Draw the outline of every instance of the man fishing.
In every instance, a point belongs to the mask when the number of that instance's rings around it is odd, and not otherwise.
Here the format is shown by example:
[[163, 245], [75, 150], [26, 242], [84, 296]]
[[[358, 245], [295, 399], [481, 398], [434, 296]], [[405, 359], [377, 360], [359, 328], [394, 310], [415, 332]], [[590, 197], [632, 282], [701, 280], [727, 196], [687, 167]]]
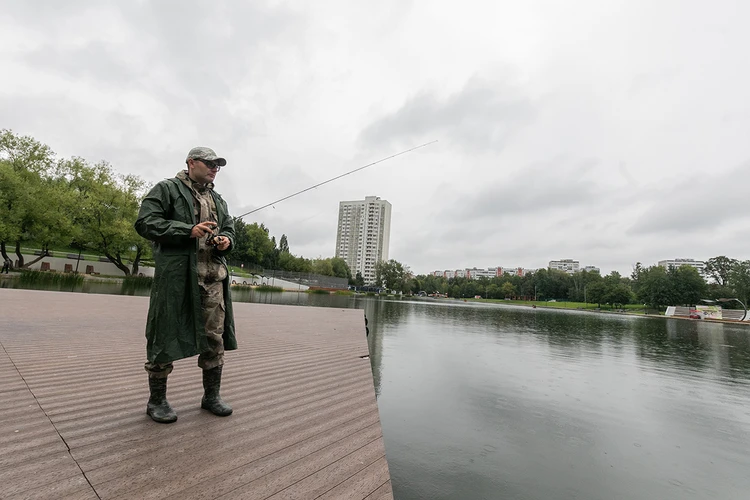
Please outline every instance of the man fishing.
[[200, 406], [218, 416], [229, 416], [233, 410], [220, 396], [220, 389], [225, 350], [237, 349], [225, 256], [231, 249], [235, 238], [233, 220], [222, 197], [214, 191], [214, 180], [220, 169], [226, 165], [226, 160], [207, 147], [197, 147], [190, 150], [186, 159], [187, 169], [177, 173], [175, 177], [161, 181], [151, 190], [142, 202], [135, 227], [138, 234], [152, 241], [154, 246], [155, 271], [146, 326], [147, 356], [145, 368], [149, 375], [150, 398], [147, 404], [147, 413], [155, 422], [170, 423], [177, 420], [177, 415], [166, 399], [167, 379], [176, 360], [198, 355], [198, 365], [203, 371], [204, 394]]

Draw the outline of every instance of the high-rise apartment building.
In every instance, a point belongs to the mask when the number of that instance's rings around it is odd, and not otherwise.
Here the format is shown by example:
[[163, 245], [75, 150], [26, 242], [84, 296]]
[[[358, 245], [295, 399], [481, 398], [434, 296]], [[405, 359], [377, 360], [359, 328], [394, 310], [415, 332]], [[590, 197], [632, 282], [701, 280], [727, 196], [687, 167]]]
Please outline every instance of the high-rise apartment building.
[[339, 207], [338, 229], [335, 256], [345, 259], [353, 276], [359, 271], [367, 284], [375, 283], [375, 266], [378, 262], [388, 260], [389, 256], [389, 246], [391, 211], [391, 204], [387, 201], [375, 196], [368, 196], [364, 200], [346, 201], [340, 202]]
[[557, 270], [565, 272], [569, 274], [573, 274], [579, 271], [580, 267], [579, 261], [571, 259], [563, 259], [559, 260], [554, 260], [549, 262], [548, 268]]

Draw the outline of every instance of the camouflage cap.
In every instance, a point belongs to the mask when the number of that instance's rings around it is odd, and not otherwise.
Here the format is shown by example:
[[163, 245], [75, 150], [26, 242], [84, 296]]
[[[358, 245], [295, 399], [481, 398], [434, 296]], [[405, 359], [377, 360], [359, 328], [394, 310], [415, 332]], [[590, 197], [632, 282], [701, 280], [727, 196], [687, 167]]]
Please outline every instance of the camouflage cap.
[[211, 148], [205, 147], [195, 147], [190, 150], [187, 156], [186, 160], [193, 159], [215, 161], [217, 165], [221, 166], [225, 166], [227, 162], [224, 158], [217, 156], [215, 152]]

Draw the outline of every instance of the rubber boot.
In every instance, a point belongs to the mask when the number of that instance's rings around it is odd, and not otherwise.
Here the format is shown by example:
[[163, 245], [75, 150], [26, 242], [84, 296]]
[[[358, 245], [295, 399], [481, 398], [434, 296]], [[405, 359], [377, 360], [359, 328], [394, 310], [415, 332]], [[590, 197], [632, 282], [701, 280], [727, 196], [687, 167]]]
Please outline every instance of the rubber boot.
[[163, 378], [149, 377], [150, 398], [147, 404], [147, 409], [146, 413], [155, 421], [161, 423], [171, 423], [177, 421], [177, 414], [171, 407], [166, 398], [167, 382], [167, 378]]
[[233, 410], [231, 406], [221, 399], [220, 393], [221, 377], [223, 365], [207, 370], [203, 370], [203, 377], [204, 395], [201, 404], [201, 408], [208, 410], [218, 416], [227, 416], [232, 414]]

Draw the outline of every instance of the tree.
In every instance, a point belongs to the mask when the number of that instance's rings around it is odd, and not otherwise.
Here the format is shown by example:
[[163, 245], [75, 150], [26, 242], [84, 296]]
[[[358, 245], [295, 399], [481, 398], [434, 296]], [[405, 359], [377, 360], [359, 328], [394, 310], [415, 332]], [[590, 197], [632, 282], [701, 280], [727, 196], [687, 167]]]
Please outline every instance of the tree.
[[18, 172], [26, 172], [34, 174], [40, 177], [48, 175], [53, 171], [55, 164], [55, 153], [46, 145], [29, 136], [19, 136], [7, 129], [0, 129], [0, 158], [6, 159], [13, 169]]
[[325, 259], [320, 258], [313, 260], [312, 265], [313, 273], [326, 276], [333, 276], [334, 274], [333, 267], [330, 259]]
[[608, 289], [605, 296], [605, 301], [613, 305], [618, 304], [624, 305], [630, 303], [633, 298], [633, 292], [627, 284], [623, 283], [619, 283]]
[[742, 261], [737, 261], [732, 267], [730, 274], [730, 281], [732, 284], [737, 298], [747, 305], [750, 298], [750, 260], [746, 260]]
[[[55, 159], [54, 154], [49, 147], [28, 136], [18, 136], [11, 131], [3, 129], [0, 133], [0, 181], [3, 193], [0, 197], [0, 248], [3, 254], [3, 258], [7, 257], [7, 243], [13, 244], [20, 267], [27, 267], [49, 255], [49, 245], [65, 242], [72, 228], [69, 216], [64, 207], [66, 194], [55, 177]], [[41, 255], [27, 264], [21, 252], [21, 244], [33, 241], [42, 247]]]
[[[61, 163], [60, 168], [61, 178], [66, 180], [69, 191], [73, 194], [74, 215], [72, 217], [76, 227], [73, 239], [79, 245], [96, 251], [102, 254], [127, 276], [138, 272], [141, 259], [150, 247], [148, 241], [138, 235], [133, 226], [137, 216], [141, 199], [145, 193], [145, 182], [137, 176], [117, 174], [105, 161], [91, 166], [79, 158], [75, 158]], [[125, 262], [130, 261], [130, 268]]]
[[682, 266], [670, 268], [668, 273], [671, 279], [674, 296], [674, 304], [693, 305], [699, 303], [701, 299], [706, 297], [707, 285], [704, 279], [700, 274], [698, 270], [692, 266], [682, 265]]
[[247, 229], [247, 224], [239, 217], [233, 217], [235, 232], [235, 240], [231, 250], [228, 256], [229, 260], [236, 261], [243, 261], [248, 253], [250, 248], [250, 238]]
[[282, 235], [279, 242], [279, 252], [282, 253], [290, 253], [287, 237], [284, 233]]
[[348, 265], [344, 259], [339, 257], [335, 257], [330, 259], [333, 273], [333, 276], [341, 278], [346, 278], [347, 280], [351, 280], [352, 276]]
[[283, 252], [279, 254], [278, 266], [282, 270], [304, 273], [312, 273], [313, 270], [312, 265], [312, 261], [303, 257], [294, 256], [294, 255], [288, 252]]
[[509, 298], [514, 296], [516, 292], [516, 288], [515, 287], [510, 281], [507, 281], [501, 285], [500, 290], [502, 294], [505, 298]]
[[392, 260], [378, 262], [375, 267], [376, 276], [374, 284], [382, 286], [389, 290], [399, 291], [404, 292], [408, 292], [408, 281], [410, 277], [409, 269], [398, 261], [391, 259]]
[[659, 266], [653, 266], [653, 267], [642, 269], [639, 275], [637, 296], [639, 300], [657, 309], [665, 305], [675, 304], [675, 296], [673, 288], [673, 284], [668, 275], [667, 270]]
[[732, 259], [725, 256], [717, 256], [707, 260], [705, 264], [705, 271], [718, 285], [723, 287], [729, 284], [732, 268], [739, 262], [735, 259]]
[[365, 285], [365, 281], [360, 271], [357, 271], [356, 274], [354, 281], [355, 282], [355, 286], [360, 287]]
[[275, 244], [271, 239], [269, 235], [269, 231], [263, 223], [259, 224], [258, 223], [244, 224], [239, 230], [236, 226], [235, 231], [237, 235], [241, 230], [243, 234], [237, 237], [237, 251], [232, 253], [232, 258], [245, 262], [249, 264], [271, 269], [278, 263]]
[[563, 298], [568, 297], [569, 290], [571, 281], [571, 277], [565, 272], [557, 270], [541, 269], [535, 273], [533, 282], [537, 289], [537, 295], [546, 298]]
[[590, 284], [586, 287], [586, 298], [587, 302], [596, 303], [600, 308], [602, 304], [607, 302], [606, 295], [607, 297], [607, 287], [606, 283], [602, 280]]

